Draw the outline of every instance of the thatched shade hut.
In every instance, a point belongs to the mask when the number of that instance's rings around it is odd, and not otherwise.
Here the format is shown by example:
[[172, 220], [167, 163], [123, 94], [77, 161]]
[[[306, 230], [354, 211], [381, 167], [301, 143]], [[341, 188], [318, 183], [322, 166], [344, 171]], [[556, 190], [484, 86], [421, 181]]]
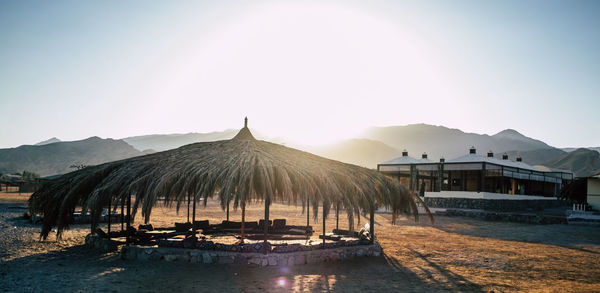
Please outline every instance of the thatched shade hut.
[[29, 201], [31, 212], [41, 214], [43, 218], [42, 237], [46, 237], [53, 227], [57, 226], [58, 235], [69, 223], [71, 215], [76, 206], [82, 206], [84, 211], [89, 211], [96, 220], [105, 206], [116, 206], [131, 202], [131, 194], [136, 199], [132, 207], [132, 216], [140, 209], [146, 223], [156, 203], [160, 200], [170, 204], [187, 203], [191, 195], [194, 208], [201, 199], [205, 203], [208, 197], [218, 196], [224, 209], [232, 202], [235, 208], [242, 207], [242, 239], [245, 205], [252, 200], [265, 201], [265, 219], [268, 223], [268, 207], [273, 201], [296, 204], [299, 200], [308, 209], [308, 203], [313, 206], [314, 216], [321, 203], [324, 218], [332, 205], [346, 209], [350, 218], [361, 210], [371, 212], [371, 227], [373, 227], [373, 213], [379, 207], [386, 206], [395, 214], [402, 212], [418, 215], [415, 201], [420, 200], [397, 182], [373, 170], [324, 158], [280, 145], [255, 139], [248, 128], [246, 119], [244, 128], [231, 140], [195, 143], [171, 150], [93, 166], [69, 173], [45, 185], [37, 192], [32, 195]]

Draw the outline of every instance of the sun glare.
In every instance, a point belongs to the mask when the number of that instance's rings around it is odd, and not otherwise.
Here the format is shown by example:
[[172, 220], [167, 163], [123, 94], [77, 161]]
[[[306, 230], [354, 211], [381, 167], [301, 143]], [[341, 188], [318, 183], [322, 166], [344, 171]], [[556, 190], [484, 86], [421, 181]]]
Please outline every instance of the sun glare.
[[[397, 120], [398, 112], [418, 107], [429, 99], [434, 110], [445, 102], [436, 100], [448, 94], [446, 83], [427, 57], [427, 48], [413, 33], [387, 22], [384, 18], [368, 14], [350, 6], [330, 5], [311, 3], [273, 3], [256, 6], [239, 18], [207, 37], [189, 41], [189, 56], [174, 58], [181, 63], [173, 68], [150, 107], [168, 117], [174, 128], [190, 125], [189, 131], [215, 130], [215, 125], [228, 125], [232, 128], [230, 117], [251, 116], [251, 126], [271, 136], [284, 138], [304, 144], [324, 144], [353, 136], [365, 126], [364, 121], [370, 121], [371, 125], [384, 124], [391, 119]], [[215, 124], [198, 126], [193, 119], [199, 116]], [[210, 100], [211, 108], [205, 109], [206, 100]], [[415, 115], [405, 112], [403, 116]]]

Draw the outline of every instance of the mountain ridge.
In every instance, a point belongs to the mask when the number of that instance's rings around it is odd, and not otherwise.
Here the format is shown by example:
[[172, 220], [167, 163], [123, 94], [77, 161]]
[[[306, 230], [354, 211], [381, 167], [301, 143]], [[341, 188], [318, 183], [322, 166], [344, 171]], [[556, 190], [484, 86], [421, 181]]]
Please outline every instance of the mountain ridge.
[[[542, 141], [528, 137], [513, 129], [506, 129], [492, 135], [472, 133], [468, 133], [458, 129], [421, 123], [402, 126], [370, 127], [358, 137], [346, 140], [333, 144], [317, 146], [296, 144], [281, 138], [271, 139], [263, 135], [258, 131], [252, 130], [255, 137], [307, 151], [328, 158], [369, 168], [376, 168], [377, 164], [393, 159], [401, 155], [402, 150], [407, 150], [410, 156], [417, 158], [423, 153], [427, 153], [430, 160], [438, 161], [440, 157], [450, 159], [467, 154], [471, 146], [475, 147], [480, 155], [489, 151], [494, 152], [496, 157], [501, 157], [502, 153], [507, 153], [511, 159], [521, 155], [524, 162], [533, 165], [542, 165], [552, 169], [566, 169], [574, 171], [578, 175], [584, 176], [595, 171], [600, 171], [600, 162], [594, 161], [593, 150], [586, 149], [575, 152], [569, 152], [550, 146]], [[204, 133], [162, 134], [156, 134], [128, 137], [118, 140], [107, 139], [107, 141], [121, 141], [131, 148], [126, 156], [140, 155], [179, 147], [190, 143], [228, 139], [232, 138], [239, 130], [227, 129], [227, 130]], [[86, 140], [100, 142], [104, 139], [91, 137]], [[47, 146], [59, 145], [64, 142], [47, 144]], [[22, 171], [20, 166], [16, 171]], [[123, 154], [117, 158], [124, 158]]]
[[325, 146], [313, 147], [303, 147], [303, 150], [328, 158], [369, 168], [376, 168], [377, 164], [386, 161], [390, 160], [401, 155], [402, 152], [392, 147], [387, 145], [383, 142], [365, 139], [348, 139], [335, 144]]
[[122, 140], [104, 139], [94, 136], [82, 140], [66, 142], [56, 142], [48, 144], [38, 145], [24, 145], [14, 148], [0, 149], [0, 173], [8, 173], [28, 171], [37, 173], [41, 176], [46, 176], [67, 173], [73, 171], [72, 165], [95, 165], [103, 163], [127, 158], [144, 154]]
[[194, 132], [182, 134], [174, 133], [176, 134], [155, 134], [127, 137], [121, 139], [142, 152], [149, 149], [156, 151], [162, 151], [179, 147], [188, 144], [197, 142], [221, 140], [226, 139], [231, 139], [237, 132], [237, 130], [229, 129], [222, 131], [218, 131], [206, 133], [198, 133]]
[[437, 159], [441, 157], [448, 158], [458, 157], [465, 154], [471, 146], [483, 152], [491, 151], [498, 153], [515, 150], [523, 151], [539, 149], [550, 149], [552, 147], [541, 141], [527, 137], [514, 130], [510, 129], [504, 130], [492, 136], [485, 134], [469, 133], [443, 126], [439, 126], [424, 124], [411, 124], [403, 126], [373, 127], [366, 130], [361, 136], [363, 138], [377, 140], [397, 149], [402, 150], [407, 149], [409, 152], [418, 153], [426, 152], [431, 159]]
[[[562, 150], [567, 152], [571, 152], [578, 149], [583, 148], [581, 147], [567, 147], [563, 148], [559, 148]], [[596, 151], [600, 153], [600, 147], [583, 147], [586, 149]]]
[[53, 137], [51, 138], [37, 143], [34, 145], [41, 146], [39, 145], [43, 145], [59, 142], [61, 142], [61, 140], [55, 137]]

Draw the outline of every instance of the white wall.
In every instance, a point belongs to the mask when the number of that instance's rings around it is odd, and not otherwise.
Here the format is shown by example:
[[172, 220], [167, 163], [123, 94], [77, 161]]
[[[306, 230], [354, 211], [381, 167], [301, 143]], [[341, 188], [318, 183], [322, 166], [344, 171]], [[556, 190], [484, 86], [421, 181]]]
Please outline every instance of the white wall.
[[500, 193], [479, 192], [456, 191], [442, 191], [438, 192], [425, 192], [425, 197], [451, 198], [460, 198], [483, 199], [508, 200], [556, 200], [556, 197], [531, 196], [527, 195], [499, 194]]
[[600, 210], [600, 178], [588, 178], [587, 181], [587, 203], [593, 208], [597, 210]]

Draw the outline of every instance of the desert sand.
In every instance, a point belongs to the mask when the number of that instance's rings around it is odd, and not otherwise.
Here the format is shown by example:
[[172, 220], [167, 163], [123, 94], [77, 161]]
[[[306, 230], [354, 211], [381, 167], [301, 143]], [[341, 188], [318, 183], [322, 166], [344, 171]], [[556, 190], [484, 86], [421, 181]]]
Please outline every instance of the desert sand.
[[[103, 253], [83, 246], [84, 238], [89, 231], [89, 225], [73, 225], [58, 243], [53, 233], [47, 241], [39, 241], [40, 227], [23, 219], [29, 194], [8, 193], [2, 192], [0, 196], [0, 290], [7, 292], [270, 292], [305, 291], [372, 292], [436, 292], [440, 291], [503, 292], [518, 291], [589, 292], [600, 291], [600, 227], [557, 225], [538, 225], [498, 222], [489, 222], [473, 219], [436, 216], [434, 226], [423, 216], [417, 223], [411, 218], [400, 218], [396, 226], [391, 224], [391, 214], [377, 214], [375, 232], [384, 250], [385, 257], [359, 258], [351, 261], [287, 267], [255, 267], [244, 265], [209, 265], [160, 261], [125, 261], [120, 259], [117, 253]], [[183, 206], [177, 215], [175, 207], [160, 207], [153, 211], [150, 222], [161, 227], [186, 220], [187, 212]], [[270, 219], [286, 218], [290, 224], [304, 225], [306, 220], [301, 207], [273, 204]], [[223, 221], [226, 217], [217, 202], [209, 200], [207, 206], [197, 209], [197, 220]], [[256, 203], [248, 207], [247, 219], [254, 221], [262, 217], [262, 204]], [[333, 212], [326, 221], [328, 232], [336, 226]], [[320, 215], [316, 222], [311, 216], [311, 224], [319, 234], [322, 224]], [[240, 211], [231, 210], [231, 220], [240, 221]], [[340, 228], [347, 228], [347, 221], [343, 213], [340, 219]], [[135, 223], [143, 222], [139, 214]], [[361, 218], [361, 225], [369, 220]]]

